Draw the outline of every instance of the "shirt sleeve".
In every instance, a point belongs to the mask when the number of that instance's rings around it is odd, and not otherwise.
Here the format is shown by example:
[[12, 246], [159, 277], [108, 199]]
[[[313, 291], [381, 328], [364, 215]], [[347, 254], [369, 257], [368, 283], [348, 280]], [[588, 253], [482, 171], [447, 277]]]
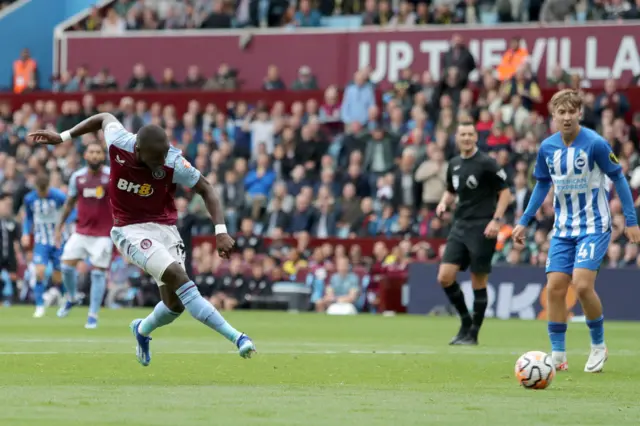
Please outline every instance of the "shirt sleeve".
[[608, 176], [613, 179], [619, 176], [622, 172], [622, 168], [619, 163], [619, 160], [613, 152], [610, 145], [604, 139], [597, 139], [594, 145], [593, 156], [594, 160], [598, 167]]
[[30, 235], [32, 231], [34, 217], [30, 197], [29, 197], [24, 201], [25, 214], [25, 218], [23, 222], [23, 226], [22, 235]]
[[542, 147], [541, 147], [537, 155], [536, 163], [534, 168], [534, 172], [533, 174], [536, 180], [541, 181], [551, 181], [551, 176]]
[[77, 185], [77, 174], [73, 173], [69, 180], [68, 191], [68, 196], [71, 198], [76, 198], [78, 194]]
[[453, 185], [452, 178], [452, 165], [453, 164], [449, 163], [447, 169], [446, 177], [447, 187], [447, 191], [450, 193], [456, 193], [456, 191]]
[[66, 194], [60, 190], [56, 190], [53, 194], [53, 198], [55, 201], [58, 208], [62, 207], [65, 203], [67, 198]]
[[178, 156], [174, 165], [173, 183], [182, 185], [188, 188], [194, 187], [200, 178], [201, 174], [198, 170], [194, 167], [182, 156]]
[[135, 144], [136, 136], [125, 129], [123, 125], [118, 121], [109, 122], [104, 129], [104, 138], [108, 148], [112, 145], [130, 152]]
[[491, 158], [487, 163], [487, 170], [489, 174], [490, 181], [493, 187], [498, 191], [509, 188], [508, 177], [505, 170], [498, 165], [496, 161]]

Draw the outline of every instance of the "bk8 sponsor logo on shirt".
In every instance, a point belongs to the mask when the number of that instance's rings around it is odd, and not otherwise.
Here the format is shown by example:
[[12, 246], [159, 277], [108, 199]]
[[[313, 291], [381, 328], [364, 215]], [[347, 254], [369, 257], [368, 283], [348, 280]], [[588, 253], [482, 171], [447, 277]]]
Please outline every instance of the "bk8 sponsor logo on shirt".
[[121, 190], [125, 191], [129, 193], [133, 193], [142, 197], [148, 197], [152, 195], [154, 191], [152, 186], [147, 183], [139, 184], [134, 182], [130, 182], [125, 179], [120, 178], [117, 183], [117, 188]]

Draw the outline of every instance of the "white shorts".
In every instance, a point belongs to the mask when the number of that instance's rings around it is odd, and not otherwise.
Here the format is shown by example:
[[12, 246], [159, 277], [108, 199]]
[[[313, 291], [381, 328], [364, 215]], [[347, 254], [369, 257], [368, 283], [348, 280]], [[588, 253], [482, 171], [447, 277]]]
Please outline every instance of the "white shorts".
[[119, 251], [123, 255], [133, 264], [139, 267], [153, 277], [160, 286], [164, 284], [161, 279], [165, 271], [172, 263], [177, 262], [184, 268], [185, 256], [185, 248], [176, 226], [171, 226], [148, 222], [120, 227], [113, 227], [111, 231], [111, 237]]
[[97, 268], [108, 269], [112, 258], [113, 243], [110, 237], [90, 236], [74, 233], [65, 244], [61, 258], [62, 261], [69, 260], [84, 260], [88, 258], [91, 264]]

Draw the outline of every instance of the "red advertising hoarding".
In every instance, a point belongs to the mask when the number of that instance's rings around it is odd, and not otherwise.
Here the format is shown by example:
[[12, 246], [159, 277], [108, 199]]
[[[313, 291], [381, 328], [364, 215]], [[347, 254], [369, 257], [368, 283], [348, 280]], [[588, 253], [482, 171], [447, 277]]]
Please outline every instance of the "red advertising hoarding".
[[428, 27], [417, 29], [364, 29], [357, 31], [308, 30], [256, 32], [251, 42], [242, 50], [240, 43], [241, 35], [248, 33], [237, 31], [219, 31], [133, 32], [123, 36], [106, 37], [100, 34], [67, 33], [62, 38], [61, 65], [63, 69], [74, 69], [81, 65], [88, 65], [93, 72], [104, 67], [109, 68], [121, 84], [125, 84], [131, 76], [133, 65], [142, 61], [157, 79], [166, 67], [173, 67], [178, 79], [184, 78], [188, 65], [198, 65], [206, 75], [212, 75], [220, 64], [227, 63], [238, 70], [245, 91], [259, 89], [270, 64], [278, 65], [285, 83], [291, 84], [301, 64], [311, 66], [322, 88], [332, 84], [345, 85], [357, 68], [369, 65], [373, 70], [373, 79], [384, 87], [398, 78], [399, 71], [408, 67], [415, 72], [430, 70], [434, 76], [439, 77], [442, 65], [441, 56], [449, 49], [449, 41], [454, 33], [459, 33], [464, 37], [480, 68], [496, 67], [511, 37], [522, 36], [531, 55], [531, 63], [543, 86], [552, 69], [558, 64], [570, 71], [579, 73], [595, 87], [601, 87], [604, 80], [611, 77], [626, 83], [632, 75], [640, 74], [640, 23], [621, 23], [604, 25], [518, 26], [482, 27]]

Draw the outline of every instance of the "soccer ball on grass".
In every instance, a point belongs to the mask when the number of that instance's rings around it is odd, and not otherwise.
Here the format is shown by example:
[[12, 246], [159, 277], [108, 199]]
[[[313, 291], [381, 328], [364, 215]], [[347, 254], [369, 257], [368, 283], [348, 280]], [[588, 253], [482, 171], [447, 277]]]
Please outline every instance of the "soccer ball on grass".
[[540, 351], [531, 351], [524, 354], [516, 361], [515, 368], [515, 375], [519, 383], [524, 387], [528, 389], [545, 389], [550, 385], [556, 373], [555, 366], [554, 366], [550, 355]]

